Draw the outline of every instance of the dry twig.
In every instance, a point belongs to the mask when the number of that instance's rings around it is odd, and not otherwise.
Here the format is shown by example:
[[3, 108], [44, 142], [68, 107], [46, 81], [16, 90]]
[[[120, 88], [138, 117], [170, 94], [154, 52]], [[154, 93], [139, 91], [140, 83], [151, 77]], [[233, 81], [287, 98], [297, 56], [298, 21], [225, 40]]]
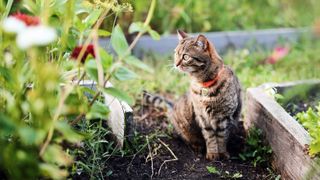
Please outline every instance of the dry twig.
[[158, 171], [158, 177], [160, 175], [161, 169], [164, 164], [168, 162], [177, 161], [178, 159], [171, 149], [170, 149], [168, 145], [163, 142], [163, 141], [158, 138], [158, 141], [162, 144], [164, 145], [174, 158], [173, 159], [165, 160], [161, 165]]
[[[150, 157], [151, 161], [151, 169], [152, 171], [151, 176], [151, 180], [154, 174], [153, 159], [153, 157], [150, 145], [148, 135], [146, 137], [147, 145], [148, 143], [149, 155], [148, 154], [147, 158]], [[147, 162], [147, 159], [146, 160]]]

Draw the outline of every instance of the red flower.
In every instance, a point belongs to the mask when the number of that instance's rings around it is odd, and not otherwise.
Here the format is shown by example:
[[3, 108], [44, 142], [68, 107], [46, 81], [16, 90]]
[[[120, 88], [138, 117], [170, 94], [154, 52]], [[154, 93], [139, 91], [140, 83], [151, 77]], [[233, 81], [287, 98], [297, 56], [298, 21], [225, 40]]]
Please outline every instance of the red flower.
[[270, 64], [274, 64], [286, 56], [289, 52], [289, 48], [287, 47], [276, 47], [273, 51], [273, 52], [266, 60], [266, 62]]
[[40, 19], [38, 17], [26, 15], [27, 14], [18, 13], [13, 15], [12, 16], [22, 21], [28, 26], [35, 26], [40, 24]]
[[[89, 44], [86, 49], [81, 59], [81, 62], [84, 63], [86, 59], [89, 54], [93, 56], [95, 59], [95, 55], [94, 48], [93, 44]], [[77, 46], [77, 48], [76, 46], [72, 52], [71, 57], [71, 58], [76, 60], [79, 56], [81, 51], [84, 46]]]

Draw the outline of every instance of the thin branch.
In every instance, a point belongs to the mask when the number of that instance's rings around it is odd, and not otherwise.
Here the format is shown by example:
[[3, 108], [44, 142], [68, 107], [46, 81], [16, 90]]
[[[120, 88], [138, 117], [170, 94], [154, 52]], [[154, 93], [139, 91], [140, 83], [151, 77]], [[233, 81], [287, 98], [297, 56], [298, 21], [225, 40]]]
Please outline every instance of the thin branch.
[[50, 127], [46, 140], [42, 146], [40, 151], [39, 155], [42, 156], [50, 142], [53, 136], [53, 133], [55, 128], [55, 124], [59, 117], [62, 111], [63, 106], [66, 99], [71, 92], [73, 88], [73, 86], [65, 86], [64, 92], [63, 90], [62, 93], [61, 97], [59, 101], [58, 107], [55, 113], [53, 118], [52, 125]]
[[99, 86], [103, 86], [104, 82], [104, 75], [103, 68], [101, 63], [101, 59], [99, 51], [98, 36], [97, 30], [95, 28], [93, 31], [93, 42], [94, 46], [95, 58], [97, 66], [98, 76], [98, 82]]
[[4, 21], [5, 17], [6, 19], [9, 14], [11, 10], [13, 2], [15, 1], [13, 0], [8, 0], [6, 6], [5, 11], [2, 16], [2, 21], [3, 19]]
[[151, 171], [152, 171], [151, 175], [150, 179], [151, 177], [151, 180], [154, 174], [153, 160], [153, 156], [150, 145], [148, 136], [147, 134], [146, 139], [148, 145], [149, 153], [151, 161]]
[[166, 163], [174, 161], [177, 161], [178, 159], [171, 149], [170, 149], [168, 145], [163, 142], [163, 141], [158, 138], [158, 141], [162, 144], [164, 145], [174, 158], [169, 160], [165, 160], [161, 165], [158, 171], [158, 176], [159, 176], [163, 165]]

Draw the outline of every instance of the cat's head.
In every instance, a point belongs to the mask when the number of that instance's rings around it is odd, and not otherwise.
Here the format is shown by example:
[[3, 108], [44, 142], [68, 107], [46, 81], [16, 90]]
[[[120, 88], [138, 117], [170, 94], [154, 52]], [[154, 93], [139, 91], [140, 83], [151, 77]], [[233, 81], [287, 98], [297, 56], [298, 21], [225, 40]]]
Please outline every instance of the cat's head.
[[179, 43], [175, 50], [175, 55], [174, 66], [181, 70], [181, 71], [186, 72], [192, 75], [194, 75], [205, 72], [209, 68], [215, 66], [219, 66], [222, 62], [221, 58], [216, 51], [214, 47], [204, 35], [199, 35], [195, 37], [188, 36], [185, 32], [178, 30], [177, 32], [179, 40]]

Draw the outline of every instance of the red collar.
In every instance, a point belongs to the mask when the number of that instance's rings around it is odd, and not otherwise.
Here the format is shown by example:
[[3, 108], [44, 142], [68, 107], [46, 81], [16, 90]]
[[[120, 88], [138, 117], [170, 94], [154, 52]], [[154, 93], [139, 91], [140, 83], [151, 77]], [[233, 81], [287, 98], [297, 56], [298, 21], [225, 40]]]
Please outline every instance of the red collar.
[[213, 86], [216, 82], [217, 84], [218, 79], [219, 81], [220, 76], [224, 70], [225, 69], [224, 66], [224, 64], [216, 76], [211, 80], [201, 83], [202, 86], [206, 88]]

